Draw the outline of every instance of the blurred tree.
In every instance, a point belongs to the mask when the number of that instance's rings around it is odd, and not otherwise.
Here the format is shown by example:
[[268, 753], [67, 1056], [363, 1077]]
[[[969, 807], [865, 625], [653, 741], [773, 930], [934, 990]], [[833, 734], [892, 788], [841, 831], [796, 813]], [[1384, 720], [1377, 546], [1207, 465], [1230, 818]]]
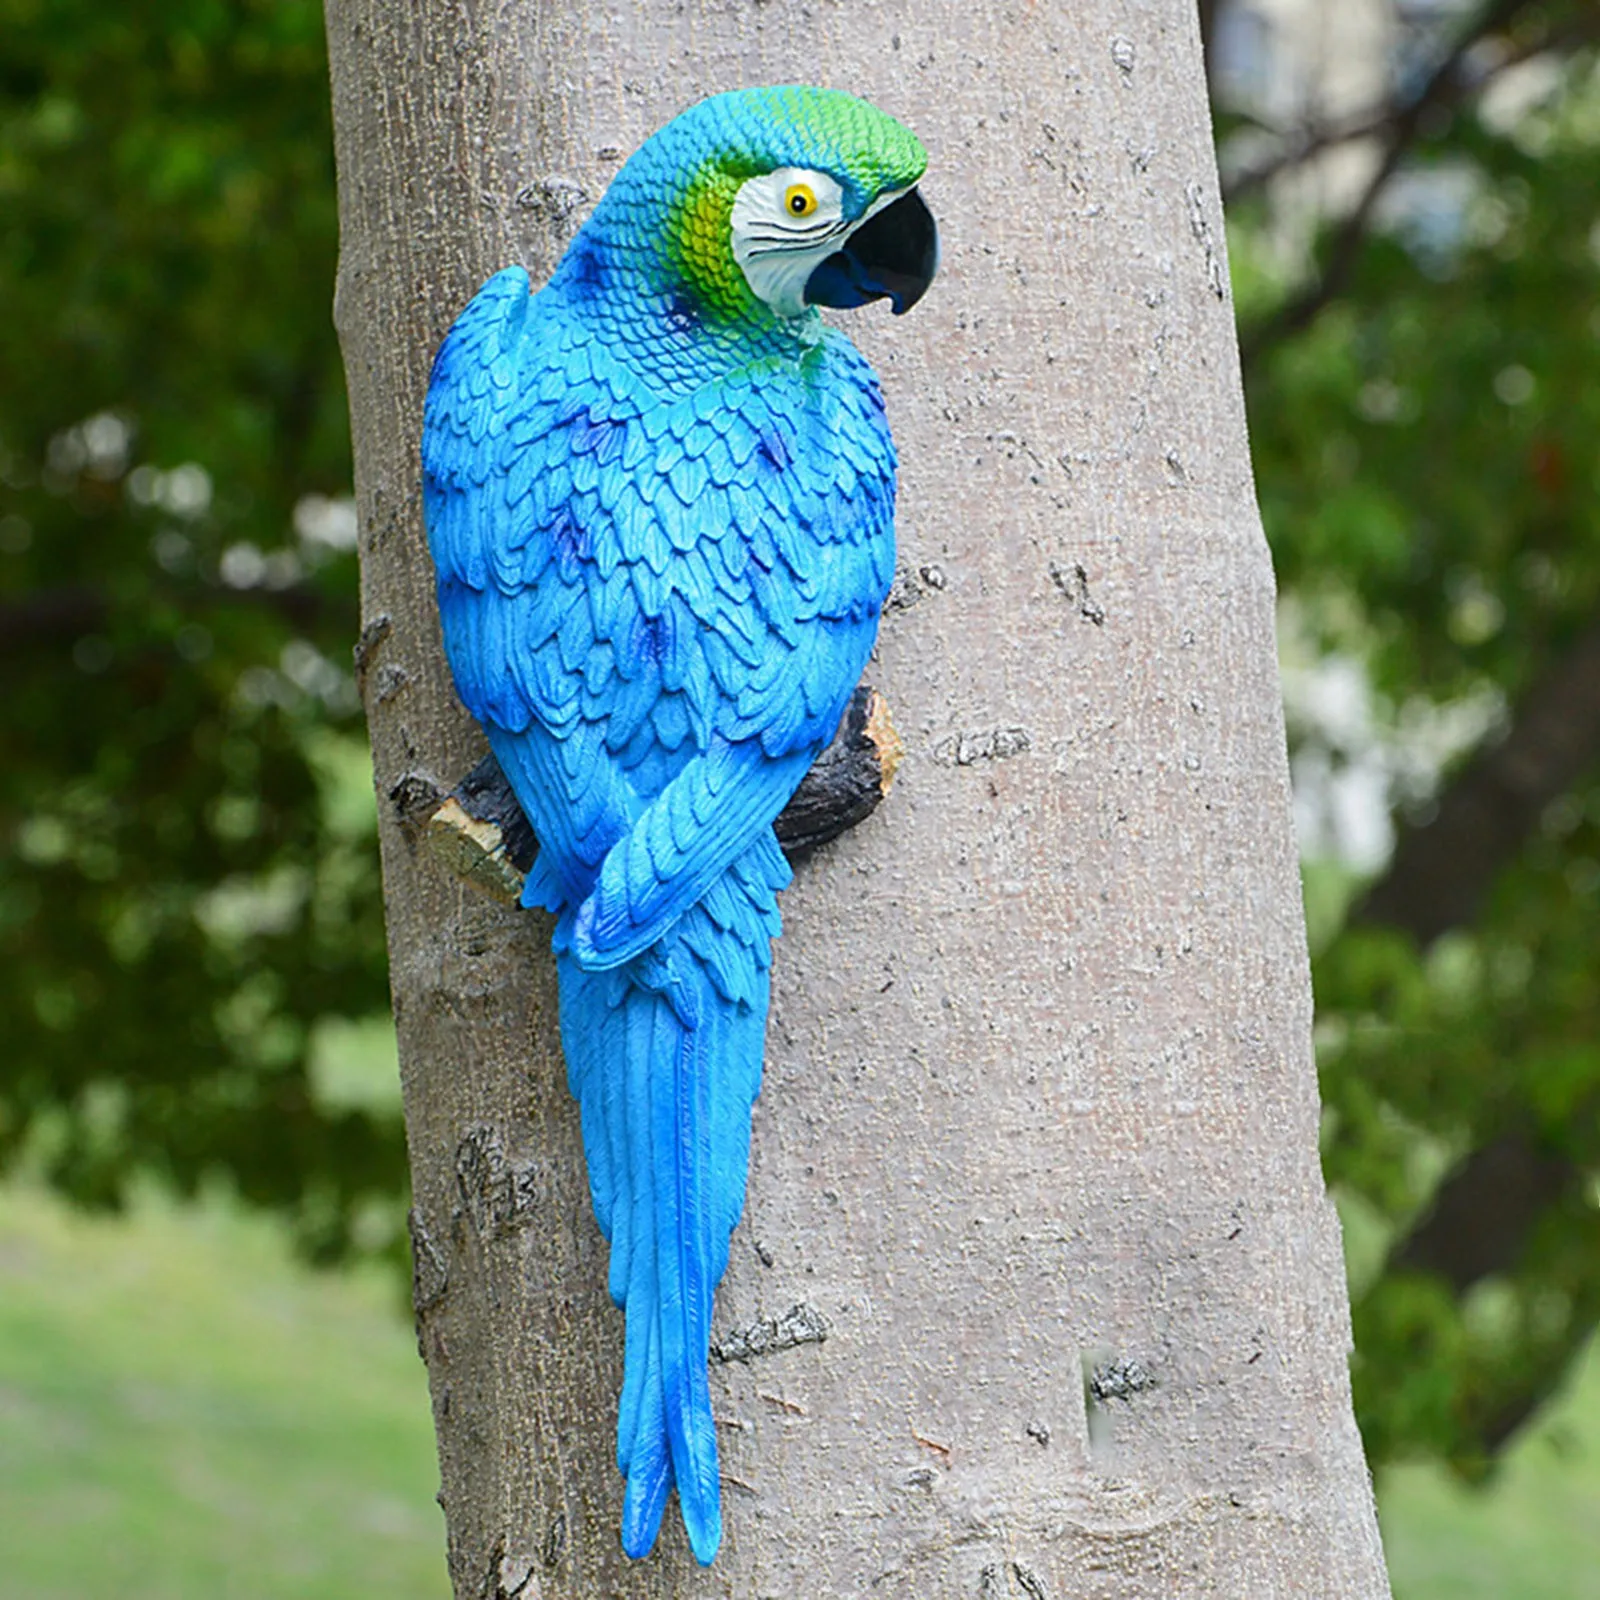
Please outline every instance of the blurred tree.
[[349, 659], [357, 606], [345, 404], [330, 316], [336, 233], [322, 20], [311, 0], [149, 0], [116, 6], [68, 0], [3, 0], [0, 8], [0, 539], [0, 662], [5, 699], [0, 801], [0, 1160], [28, 1151], [78, 1200], [115, 1204], [134, 1172], [153, 1169], [186, 1189], [220, 1171], [249, 1199], [291, 1212], [307, 1247], [324, 1255], [395, 1230], [404, 1164], [397, 1109], [315, 1090], [315, 1053], [329, 1016], [365, 1016], [387, 1005], [370, 793]]
[[[1386, 774], [1398, 843], [1374, 881], [1312, 865], [1307, 885], [1324, 926], [1316, 966], [1329, 1180], [1381, 1222], [1388, 1256], [1355, 1290], [1357, 1406], [1372, 1460], [1426, 1449], [1475, 1475], [1559, 1382], [1600, 1318], [1600, 966], [1600, 484], [1593, 443], [1600, 431], [1600, 97], [1595, 6], [1500, 0], [1478, 11], [1449, 9], [1411, 72], [1390, 77], [1369, 107], [1275, 131], [1223, 107], [1218, 129], [1237, 152], [1229, 229], [1236, 250], [1256, 473], [1291, 632], [1320, 662], [1359, 662], [1371, 699], [1353, 734], [1314, 714], [1298, 718], [1298, 770], [1335, 786], [1355, 763]], [[1337, 149], [1367, 160], [1346, 201], [1325, 217], [1308, 260], [1284, 262], [1279, 204], [1286, 186]], [[1446, 766], [1405, 759], [1428, 737], [1465, 748]]]

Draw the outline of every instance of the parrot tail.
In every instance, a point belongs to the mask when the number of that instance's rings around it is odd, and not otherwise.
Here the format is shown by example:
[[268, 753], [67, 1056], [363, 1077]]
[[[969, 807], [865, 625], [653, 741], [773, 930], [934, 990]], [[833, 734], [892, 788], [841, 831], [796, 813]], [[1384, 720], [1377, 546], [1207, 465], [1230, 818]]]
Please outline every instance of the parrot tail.
[[[611, 1246], [609, 1292], [626, 1313], [624, 1380], [618, 1418], [618, 1463], [627, 1478], [621, 1541], [629, 1557], [643, 1557], [654, 1545], [669, 1491], [675, 1484], [690, 1545], [700, 1563], [710, 1565], [722, 1538], [718, 1455], [707, 1378], [713, 1293], [727, 1266], [730, 1234], [743, 1208], [752, 1104], [760, 1082], [767, 1007], [771, 927], [777, 913], [752, 917], [746, 881], [735, 928], [719, 927], [703, 907], [694, 907], [658, 945], [623, 967], [592, 972], [558, 949], [562, 1032], [571, 1088], [580, 1101], [586, 1157], [596, 1217]], [[767, 875], [733, 868], [728, 880]]]

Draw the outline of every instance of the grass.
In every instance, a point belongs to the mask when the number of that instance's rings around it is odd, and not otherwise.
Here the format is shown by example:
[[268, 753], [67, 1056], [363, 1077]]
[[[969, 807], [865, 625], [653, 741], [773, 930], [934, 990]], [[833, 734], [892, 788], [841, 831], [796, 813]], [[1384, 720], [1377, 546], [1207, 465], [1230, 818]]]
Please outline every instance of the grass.
[[[273, 1225], [218, 1202], [182, 1209], [150, 1197], [121, 1219], [81, 1217], [27, 1186], [0, 1187], [0, 1600], [447, 1600], [442, 1521], [433, 1499], [437, 1479], [424, 1373], [389, 1279], [310, 1272], [295, 1263]], [[1569, 1392], [1511, 1452], [1489, 1493], [1467, 1491], [1435, 1467], [1408, 1466], [1386, 1474], [1379, 1501], [1396, 1600], [1600, 1600], [1600, 1350], [1592, 1350]]]
[[1513, 1445], [1491, 1487], [1482, 1493], [1467, 1489], [1435, 1466], [1410, 1465], [1387, 1473], [1380, 1494], [1380, 1508], [1395, 1600], [1600, 1600], [1600, 1345], [1592, 1344], [1567, 1393]]
[[79, 1217], [30, 1188], [0, 1188], [0, 1595], [10, 1600], [360, 1600], [443, 1600], [448, 1594], [425, 1375], [390, 1280], [309, 1273], [294, 1263], [274, 1226], [219, 1204], [181, 1209], [149, 1199], [123, 1219]]

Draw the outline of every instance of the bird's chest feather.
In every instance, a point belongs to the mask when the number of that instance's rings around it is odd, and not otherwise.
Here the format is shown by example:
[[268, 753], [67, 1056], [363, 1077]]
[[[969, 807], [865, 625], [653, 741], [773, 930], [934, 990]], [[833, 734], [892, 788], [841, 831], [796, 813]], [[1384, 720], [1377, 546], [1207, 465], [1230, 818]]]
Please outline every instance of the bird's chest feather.
[[639, 793], [653, 793], [717, 734], [732, 741], [824, 715], [849, 664], [829, 654], [874, 624], [892, 573], [893, 454], [876, 385], [864, 361], [843, 340], [818, 347], [806, 361], [757, 363], [669, 400], [657, 399], [602, 350], [555, 331], [526, 345], [522, 402], [507, 418], [495, 449], [506, 486], [506, 522], [486, 540], [484, 579], [518, 600], [519, 648], [542, 701], [598, 732]]

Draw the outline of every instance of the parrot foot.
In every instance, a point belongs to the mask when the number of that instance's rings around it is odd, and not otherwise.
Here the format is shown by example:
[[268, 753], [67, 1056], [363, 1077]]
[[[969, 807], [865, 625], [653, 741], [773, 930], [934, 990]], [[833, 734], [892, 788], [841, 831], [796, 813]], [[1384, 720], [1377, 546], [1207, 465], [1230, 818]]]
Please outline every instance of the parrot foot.
[[[863, 684], [854, 691], [834, 738], [810, 768], [774, 825], [780, 845], [792, 862], [845, 833], [869, 816], [887, 795], [905, 750], [881, 693]], [[486, 756], [452, 789], [427, 810], [396, 796], [404, 820], [420, 826], [420, 835], [431, 852], [458, 878], [508, 904], [519, 904], [524, 881], [538, 850], [538, 840], [492, 753]]]

